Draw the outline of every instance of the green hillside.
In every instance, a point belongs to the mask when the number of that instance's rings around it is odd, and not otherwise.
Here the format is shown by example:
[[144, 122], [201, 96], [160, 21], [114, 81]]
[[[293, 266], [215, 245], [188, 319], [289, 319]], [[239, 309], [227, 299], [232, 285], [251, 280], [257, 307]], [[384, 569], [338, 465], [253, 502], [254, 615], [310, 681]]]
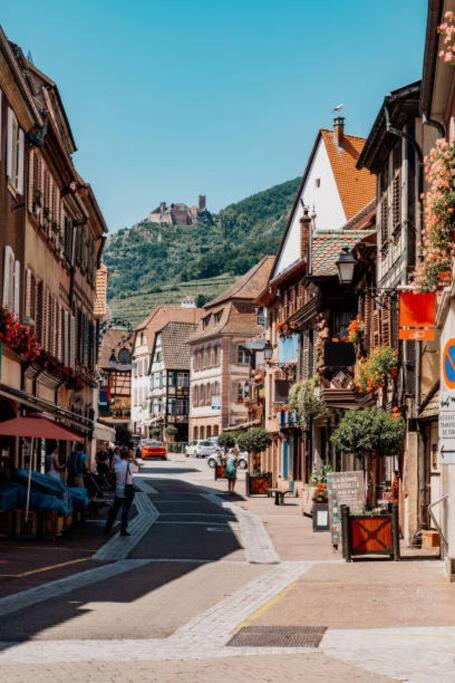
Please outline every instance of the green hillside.
[[108, 299], [112, 314], [126, 317], [135, 323], [146, 316], [153, 307], [161, 303], [178, 303], [185, 294], [201, 295], [200, 300], [212, 298], [230, 284], [235, 277], [244, 273], [263, 256], [275, 252], [299, 183], [298, 177], [246, 198], [225, 208], [216, 216], [206, 212], [196, 225], [169, 227], [152, 223], [146, 219], [128, 229], [121, 230], [108, 239], [104, 253], [104, 260], [110, 271]]

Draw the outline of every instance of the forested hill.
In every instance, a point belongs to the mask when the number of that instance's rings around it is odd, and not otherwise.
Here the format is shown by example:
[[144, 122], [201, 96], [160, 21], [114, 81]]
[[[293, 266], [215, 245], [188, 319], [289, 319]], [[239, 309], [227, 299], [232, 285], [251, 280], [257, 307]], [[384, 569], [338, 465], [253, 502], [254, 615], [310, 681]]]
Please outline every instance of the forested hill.
[[217, 286], [224, 287], [235, 277], [245, 272], [263, 256], [275, 252], [299, 184], [299, 177], [246, 198], [223, 209], [217, 216], [205, 211], [199, 223], [187, 226], [162, 226], [152, 223], [146, 219], [128, 229], [120, 230], [108, 239], [104, 253], [104, 260], [110, 271], [109, 304], [113, 314], [120, 314], [135, 323], [147, 314], [147, 301], [153, 299], [153, 305], [178, 302], [177, 293], [190, 288], [195, 296], [199, 296], [199, 303], [217, 294]]

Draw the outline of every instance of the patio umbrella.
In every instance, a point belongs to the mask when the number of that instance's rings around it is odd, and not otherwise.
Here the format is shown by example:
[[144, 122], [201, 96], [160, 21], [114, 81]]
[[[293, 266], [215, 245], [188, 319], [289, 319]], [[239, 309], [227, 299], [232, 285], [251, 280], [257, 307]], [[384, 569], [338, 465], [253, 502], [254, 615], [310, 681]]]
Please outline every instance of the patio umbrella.
[[0, 436], [13, 436], [26, 437], [31, 439], [29, 464], [29, 472], [27, 488], [26, 509], [26, 522], [28, 522], [30, 499], [32, 465], [33, 443], [35, 438], [82, 442], [84, 437], [60, 425], [54, 421], [38, 413], [29, 415], [13, 418], [0, 423]]

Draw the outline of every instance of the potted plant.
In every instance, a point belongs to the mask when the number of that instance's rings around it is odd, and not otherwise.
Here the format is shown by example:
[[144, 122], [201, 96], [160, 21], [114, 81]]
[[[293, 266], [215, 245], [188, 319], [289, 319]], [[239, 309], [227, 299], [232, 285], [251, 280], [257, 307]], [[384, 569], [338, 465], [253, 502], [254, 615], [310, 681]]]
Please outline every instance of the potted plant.
[[251, 457], [252, 463], [252, 471], [246, 475], [246, 495], [259, 494], [267, 494], [268, 489], [272, 487], [272, 476], [270, 472], [262, 472], [261, 468], [259, 455], [272, 443], [272, 435], [262, 428], [257, 427], [247, 431], [238, 433], [237, 442], [240, 450], [248, 452]]
[[326, 464], [318, 469], [313, 471], [309, 482], [311, 487], [313, 487], [312, 498], [312, 507], [313, 531], [316, 532], [329, 530], [328, 505], [327, 473], [331, 472], [332, 468], [330, 464]]
[[359, 360], [356, 367], [356, 388], [361, 393], [374, 393], [380, 388], [385, 388], [389, 378], [396, 379], [398, 372], [398, 363], [397, 352], [389, 346], [382, 346], [373, 350], [367, 358]]
[[169, 425], [167, 426], [166, 426], [164, 431], [166, 435], [168, 441], [172, 442], [177, 434], [177, 428], [173, 425]]

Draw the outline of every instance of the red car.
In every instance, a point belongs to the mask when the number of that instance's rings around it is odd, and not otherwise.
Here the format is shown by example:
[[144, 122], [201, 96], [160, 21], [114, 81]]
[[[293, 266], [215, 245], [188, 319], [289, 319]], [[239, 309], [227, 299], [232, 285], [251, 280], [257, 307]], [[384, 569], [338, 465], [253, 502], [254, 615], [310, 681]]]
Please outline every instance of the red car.
[[156, 458], [164, 460], [167, 460], [167, 455], [166, 446], [162, 442], [149, 440], [141, 442], [141, 458], [144, 460]]

